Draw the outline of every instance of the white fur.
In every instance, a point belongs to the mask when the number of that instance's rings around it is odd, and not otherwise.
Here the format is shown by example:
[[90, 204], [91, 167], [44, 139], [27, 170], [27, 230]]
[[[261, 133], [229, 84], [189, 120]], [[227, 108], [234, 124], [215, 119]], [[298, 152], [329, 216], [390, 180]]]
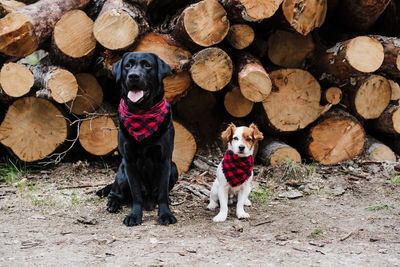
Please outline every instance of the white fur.
[[[222, 169], [222, 160], [217, 169], [216, 178], [213, 184], [210, 194], [210, 202], [207, 207], [208, 209], [213, 210], [217, 208], [219, 201], [220, 211], [213, 219], [214, 222], [221, 222], [226, 220], [228, 212], [228, 205], [229, 201], [232, 197], [237, 196], [236, 214], [237, 218], [248, 218], [251, 216], [244, 211], [244, 205], [251, 206], [251, 203], [248, 197], [251, 191], [251, 182], [253, 178], [253, 172], [248, 180], [239, 186], [233, 187], [227, 182]], [[228, 149], [232, 150], [234, 154], [238, 155], [240, 157], [247, 157], [253, 154], [254, 147], [249, 147], [247, 143], [243, 139], [243, 130], [247, 127], [237, 127], [234, 133], [232, 141], [228, 143]], [[245, 148], [243, 152], [239, 152], [239, 146], [244, 144]]]

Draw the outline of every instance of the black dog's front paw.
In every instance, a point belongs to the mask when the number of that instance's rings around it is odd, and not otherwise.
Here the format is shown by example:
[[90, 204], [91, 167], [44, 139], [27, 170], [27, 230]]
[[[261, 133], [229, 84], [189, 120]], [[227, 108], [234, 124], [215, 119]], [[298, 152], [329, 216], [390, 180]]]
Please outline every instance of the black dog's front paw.
[[174, 224], [178, 221], [177, 220], [173, 214], [169, 211], [162, 213], [160, 213], [158, 220], [159, 224], [164, 225]]
[[120, 209], [120, 205], [119, 201], [118, 201], [114, 199], [110, 199], [109, 197], [107, 205], [107, 211], [112, 212], [110, 213], [115, 213]]
[[134, 213], [130, 213], [124, 218], [123, 223], [127, 226], [136, 226], [142, 224], [142, 216], [143, 215]]

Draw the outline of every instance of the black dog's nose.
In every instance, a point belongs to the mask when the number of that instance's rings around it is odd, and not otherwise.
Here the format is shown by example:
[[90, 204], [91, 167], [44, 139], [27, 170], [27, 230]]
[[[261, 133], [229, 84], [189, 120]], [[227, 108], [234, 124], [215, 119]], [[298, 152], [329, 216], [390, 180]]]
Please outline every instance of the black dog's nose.
[[130, 73], [128, 76], [128, 79], [131, 81], [138, 81], [139, 79], [139, 75], [134, 73]]
[[244, 145], [240, 145], [239, 147], [239, 151], [242, 152], [244, 151], [245, 147]]

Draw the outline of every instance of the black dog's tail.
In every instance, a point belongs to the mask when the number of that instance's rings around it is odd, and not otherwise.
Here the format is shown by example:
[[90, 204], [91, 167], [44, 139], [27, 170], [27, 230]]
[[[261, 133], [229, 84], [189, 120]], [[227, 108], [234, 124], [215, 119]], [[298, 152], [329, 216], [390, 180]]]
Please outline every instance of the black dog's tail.
[[100, 197], [104, 197], [108, 196], [112, 188], [112, 185], [114, 184], [110, 184], [105, 187], [101, 189], [96, 192], [96, 195]]

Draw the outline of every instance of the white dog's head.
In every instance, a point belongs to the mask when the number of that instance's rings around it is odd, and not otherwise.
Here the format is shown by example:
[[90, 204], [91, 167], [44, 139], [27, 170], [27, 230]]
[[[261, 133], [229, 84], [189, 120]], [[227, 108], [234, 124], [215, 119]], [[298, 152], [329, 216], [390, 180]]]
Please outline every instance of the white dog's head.
[[253, 154], [255, 146], [256, 146], [257, 142], [263, 139], [263, 134], [259, 130], [253, 122], [249, 127], [244, 126], [236, 127], [232, 122], [225, 131], [221, 135], [222, 139], [228, 144], [228, 149], [234, 151], [232, 152], [240, 157], [247, 157]]

